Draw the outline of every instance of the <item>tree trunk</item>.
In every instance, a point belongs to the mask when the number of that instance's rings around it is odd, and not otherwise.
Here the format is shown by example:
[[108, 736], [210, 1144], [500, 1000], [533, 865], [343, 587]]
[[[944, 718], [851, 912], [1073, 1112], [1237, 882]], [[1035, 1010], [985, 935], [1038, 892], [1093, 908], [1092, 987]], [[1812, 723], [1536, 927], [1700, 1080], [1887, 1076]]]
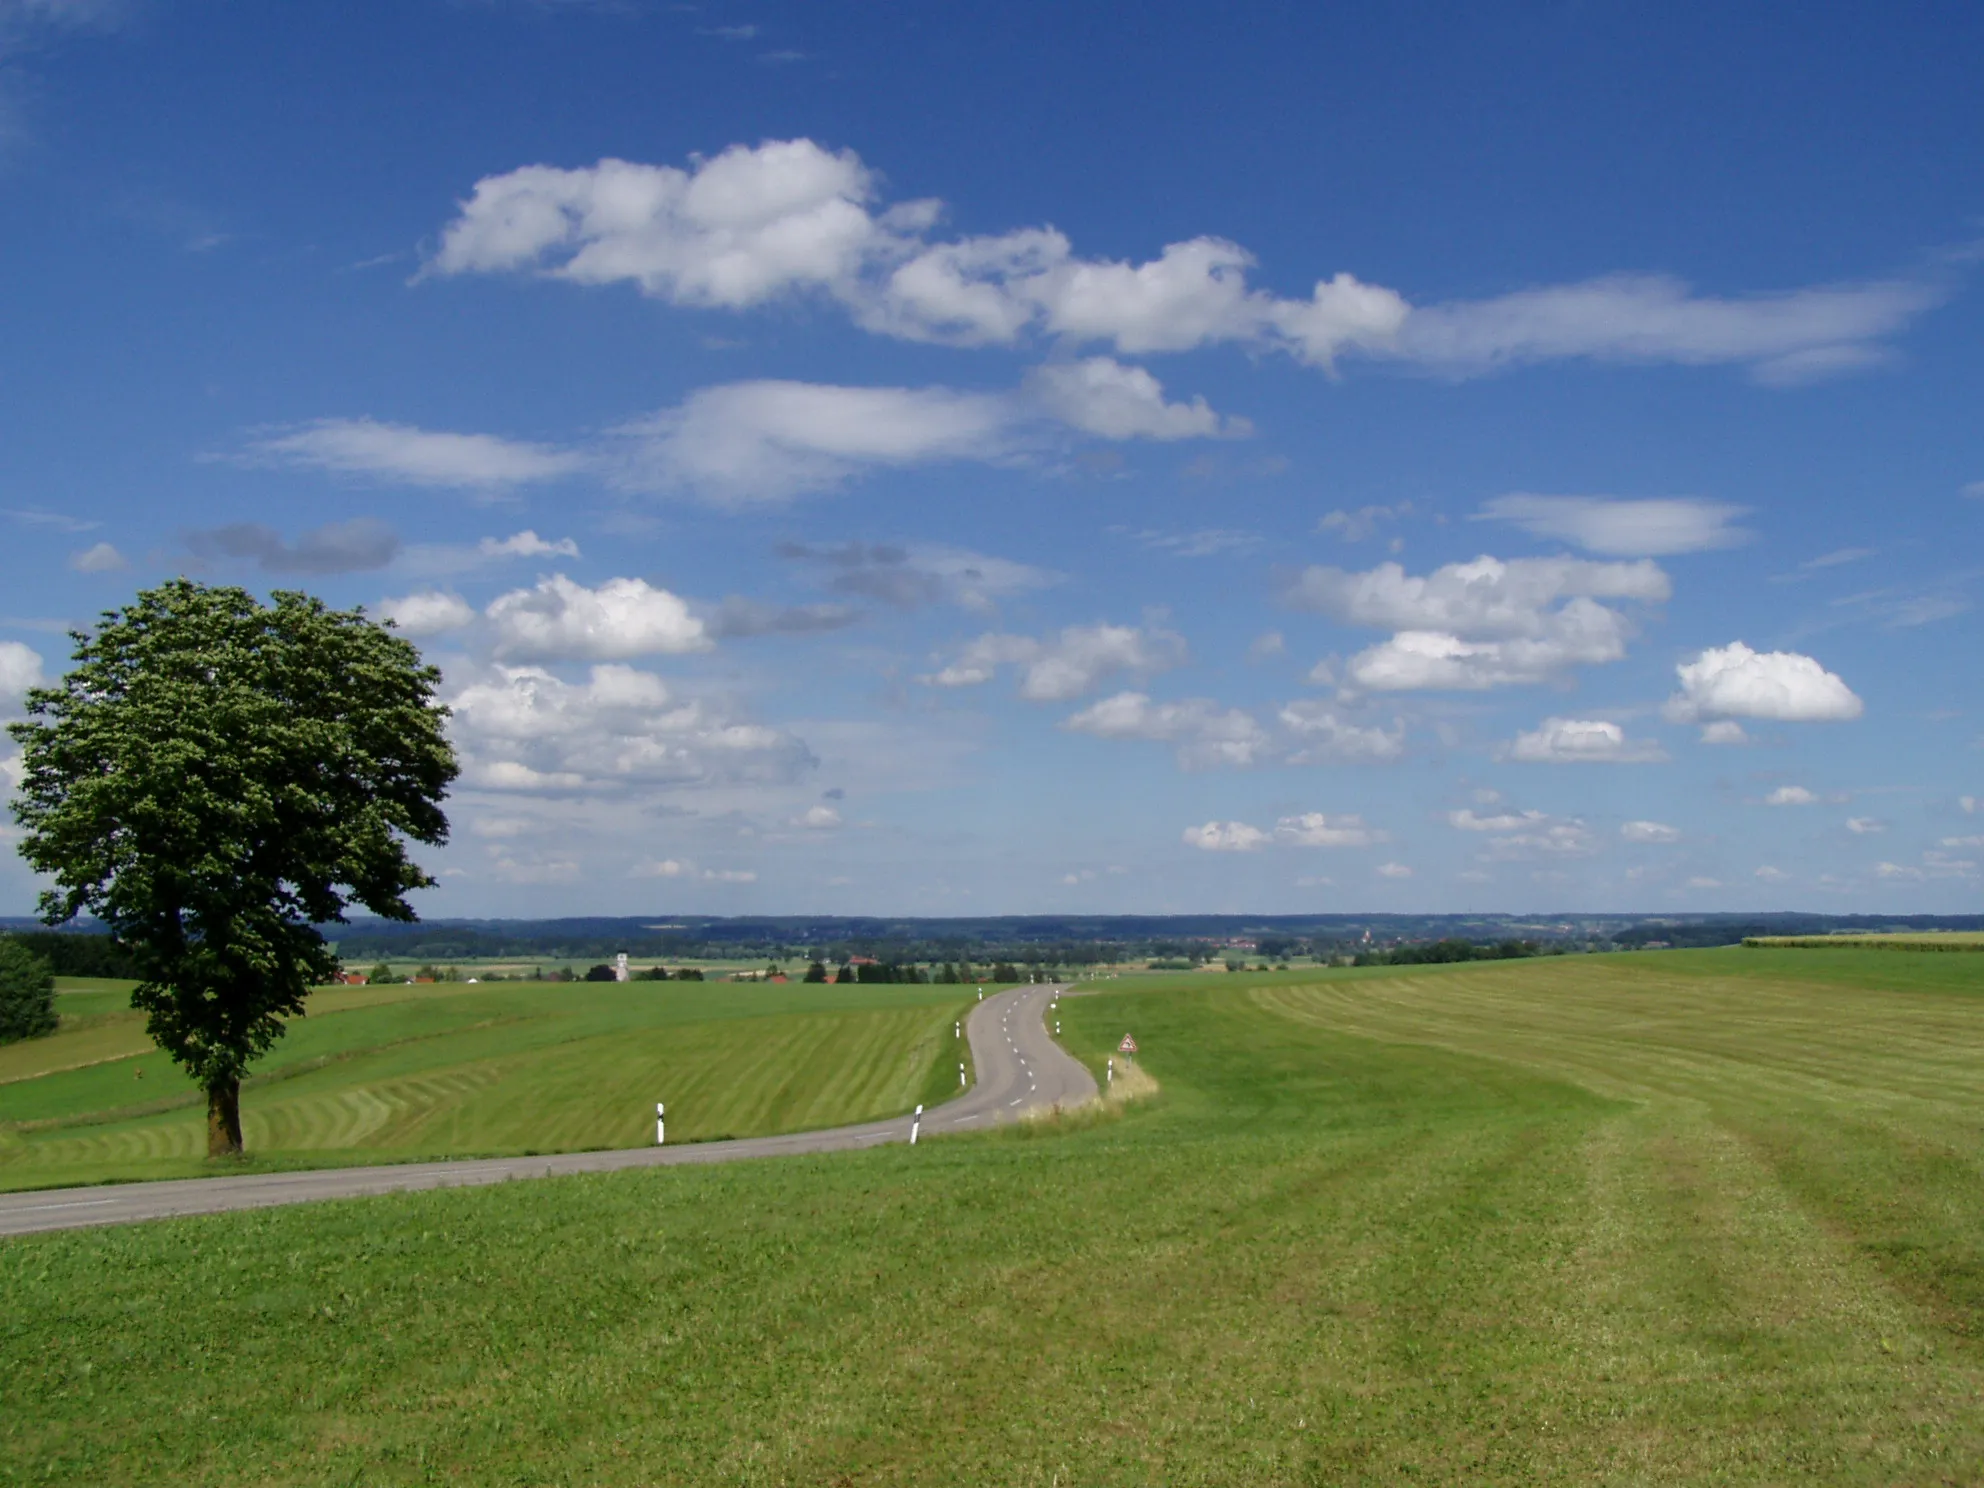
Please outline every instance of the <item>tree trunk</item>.
[[238, 1077], [220, 1077], [208, 1086], [208, 1154], [210, 1158], [237, 1155], [244, 1151], [240, 1122]]

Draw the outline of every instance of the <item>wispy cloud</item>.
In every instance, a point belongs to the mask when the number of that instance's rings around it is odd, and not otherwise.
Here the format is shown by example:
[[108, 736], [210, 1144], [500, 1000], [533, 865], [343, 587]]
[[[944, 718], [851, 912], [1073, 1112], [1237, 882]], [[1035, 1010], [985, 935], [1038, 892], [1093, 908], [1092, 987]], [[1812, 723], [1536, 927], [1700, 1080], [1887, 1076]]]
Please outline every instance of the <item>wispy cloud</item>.
[[29, 508], [4, 510], [4, 515], [20, 525], [43, 528], [70, 534], [77, 534], [98, 529], [104, 524], [100, 521], [79, 518], [71, 514]]
[[1689, 497], [1627, 499], [1605, 496], [1558, 496], [1512, 493], [1489, 500], [1475, 519], [1508, 522], [1536, 536], [1564, 541], [1606, 557], [1662, 557], [1737, 546], [1754, 536], [1732, 524], [1746, 509], [1731, 504]]
[[1395, 522], [1413, 514], [1413, 505], [1410, 501], [1389, 505], [1367, 505], [1353, 509], [1336, 509], [1327, 513], [1316, 522], [1316, 532], [1333, 536], [1347, 542], [1361, 542], [1375, 536], [1381, 526]]
[[1042, 369], [1016, 392], [976, 392], [941, 386], [907, 387], [849, 386], [778, 380], [750, 381], [702, 388], [671, 409], [619, 426], [609, 458], [615, 485], [634, 491], [684, 491], [721, 505], [748, 506], [834, 489], [867, 472], [955, 462], [1008, 463], [1069, 430], [1099, 438], [1161, 440], [1226, 437], [1242, 430], [1197, 400], [1167, 403], [1162, 385], [1144, 370], [1093, 358], [1077, 366]]
[[488, 491], [571, 476], [587, 467], [590, 458], [582, 452], [484, 434], [437, 431], [365, 418], [351, 419], [325, 418], [289, 430], [268, 432], [250, 441], [239, 457], [247, 462], [301, 466], [407, 485]]
[[706, 632], [716, 640], [743, 639], [774, 635], [804, 635], [839, 630], [857, 623], [864, 617], [862, 611], [852, 606], [829, 604], [791, 606], [772, 604], [739, 596], [729, 596], [705, 617]]
[[1265, 540], [1260, 533], [1242, 529], [1214, 528], [1177, 532], [1148, 529], [1135, 530], [1118, 526], [1111, 531], [1129, 536], [1145, 547], [1179, 557], [1194, 558], [1244, 554], [1258, 550]]
[[927, 544], [868, 543], [852, 541], [828, 544], [783, 542], [774, 549], [780, 558], [817, 566], [830, 590], [907, 610], [947, 602], [979, 613], [991, 610], [1000, 600], [1060, 584], [1065, 576], [1055, 571], [960, 548]]
[[1888, 630], [1910, 629], [1950, 619], [1968, 612], [1974, 607], [1969, 592], [1984, 570], [1972, 569], [1913, 584], [1865, 590], [1830, 601], [1832, 610]]
[[399, 550], [399, 539], [390, 526], [376, 518], [362, 517], [307, 530], [291, 542], [271, 527], [258, 523], [239, 523], [187, 533], [184, 541], [189, 552], [204, 559], [250, 561], [266, 572], [328, 575], [379, 569], [388, 565]]

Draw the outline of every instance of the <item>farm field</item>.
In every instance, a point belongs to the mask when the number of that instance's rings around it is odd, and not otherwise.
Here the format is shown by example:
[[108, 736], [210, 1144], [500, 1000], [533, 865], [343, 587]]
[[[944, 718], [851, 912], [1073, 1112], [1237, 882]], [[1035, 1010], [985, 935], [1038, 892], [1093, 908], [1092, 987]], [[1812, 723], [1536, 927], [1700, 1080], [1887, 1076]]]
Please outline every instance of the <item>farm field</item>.
[[1896, 932], [1815, 936], [1752, 937], [1757, 948], [1778, 949], [1790, 948], [1835, 950], [1840, 949], [1873, 948], [1924, 951], [1984, 951], [1984, 932], [1956, 931], [1933, 931], [1929, 932]]
[[1127, 982], [1061, 1004], [1068, 1044], [1095, 1065], [1130, 1030], [1162, 1092], [1113, 1119], [778, 1162], [633, 1172], [29, 1237], [0, 1247], [0, 1482], [231, 1483], [1932, 1484], [1984, 1478], [1984, 975], [1977, 958], [1732, 950]]
[[[242, 1096], [248, 1160], [227, 1163], [225, 1171], [640, 1145], [652, 1139], [654, 1102], [668, 1101], [672, 1141], [765, 1134], [862, 1120], [907, 1110], [933, 1088], [955, 1089], [953, 1021], [963, 1006], [959, 988], [663, 983], [386, 986], [325, 989], [258, 1065]], [[205, 1157], [204, 1097], [148, 1039], [124, 984], [69, 981], [57, 998], [65, 1026], [49, 1037], [0, 1047], [0, 1189], [128, 1179], [195, 1176], [216, 1170]]]

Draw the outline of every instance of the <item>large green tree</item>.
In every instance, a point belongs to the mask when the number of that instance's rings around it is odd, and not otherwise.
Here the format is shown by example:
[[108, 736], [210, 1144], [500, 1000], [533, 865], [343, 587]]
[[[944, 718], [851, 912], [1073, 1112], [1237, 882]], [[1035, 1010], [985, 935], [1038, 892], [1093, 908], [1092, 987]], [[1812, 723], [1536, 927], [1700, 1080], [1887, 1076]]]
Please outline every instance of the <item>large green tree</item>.
[[439, 802], [459, 770], [434, 696], [439, 677], [411, 644], [357, 611], [336, 611], [306, 594], [276, 591], [265, 606], [245, 590], [177, 580], [147, 591], [88, 631], [75, 632], [74, 665], [58, 685], [28, 693], [28, 719], [9, 728], [23, 750], [23, 779], [13, 805], [27, 862], [54, 881], [39, 905], [49, 924], [93, 913], [135, 960], [142, 980], [133, 995], [154, 1040], [200, 1082], [208, 1094], [210, 1155], [241, 1151], [239, 1084], [248, 1065], [282, 1035], [286, 1017], [301, 1014], [309, 987], [330, 980], [339, 968], [318, 926], [341, 921], [353, 902], [386, 919], [415, 919], [406, 895], [433, 882], [407, 854], [408, 842], [440, 844], [448, 830]]

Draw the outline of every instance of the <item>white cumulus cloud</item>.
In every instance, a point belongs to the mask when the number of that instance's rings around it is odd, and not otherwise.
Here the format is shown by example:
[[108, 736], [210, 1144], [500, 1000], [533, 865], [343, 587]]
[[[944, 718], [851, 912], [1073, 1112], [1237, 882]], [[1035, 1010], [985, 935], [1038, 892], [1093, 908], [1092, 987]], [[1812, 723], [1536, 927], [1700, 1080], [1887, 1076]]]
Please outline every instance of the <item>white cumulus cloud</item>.
[[478, 616], [474, 608], [458, 595], [449, 592], [423, 591], [384, 600], [380, 607], [381, 616], [412, 638], [425, 638], [463, 628], [473, 623]]
[[534, 588], [515, 590], [498, 597], [486, 611], [501, 656], [537, 659], [623, 660], [651, 654], [679, 654], [707, 649], [711, 645], [703, 624], [680, 597], [635, 578], [615, 578], [589, 589], [560, 574], [541, 580]]
[[1597, 851], [1596, 841], [1582, 820], [1574, 818], [1558, 818], [1537, 810], [1504, 811], [1485, 816], [1467, 808], [1447, 812], [1447, 823], [1458, 830], [1489, 835], [1485, 859], [1494, 863], [1532, 859], [1589, 856]]
[[629, 877], [641, 878], [681, 879], [687, 878], [716, 883], [750, 884], [757, 882], [758, 874], [751, 870], [698, 868], [693, 862], [672, 858], [640, 860], [629, 870]]
[[568, 682], [538, 666], [497, 666], [471, 680], [450, 696], [451, 732], [463, 755], [465, 786], [515, 792], [584, 791], [594, 795], [752, 783], [789, 784], [816, 762], [802, 741], [782, 730], [739, 719], [718, 702], [677, 698], [661, 677], [622, 664], [595, 665], [584, 682]]
[[1079, 258], [1059, 231], [1037, 228], [943, 242], [929, 241], [941, 204], [917, 200], [878, 210], [875, 178], [856, 155], [799, 139], [732, 147], [685, 170], [609, 159], [579, 170], [534, 166], [483, 179], [446, 229], [427, 270], [439, 274], [532, 270], [584, 284], [634, 282], [648, 295], [677, 304], [742, 309], [799, 293], [839, 302], [860, 325], [879, 334], [964, 345], [1011, 344], [1033, 329], [1074, 342], [1106, 342], [1125, 352], [1178, 351], [1223, 340], [1279, 346], [1312, 363], [1327, 364], [1346, 346], [1387, 342], [1408, 311], [1398, 294], [1337, 273], [1303, 299], [1279, 299], [1245, 284], [1251, 256], [1233, 243], [1207, 236], [1173, 244], [1142, 264]]
[[1883, 833], [1887, 830], [1887, 823], [1876, 818], [1860, 816], [1847, 818], [1846, 825], [1849, 831], [1856, 835], [1871, 835]]
[[1510, 760], [1533, 763], [1643, 763], [1663, 761], [1667, 756], [1655, 741], [1629, 738], [1621, 725], [1605, 720], [1584, 720], [1553, 717], [1545, 719], [1537, 730], [1519, 733], [1507, 752]]
[[0, 641], [0, 706], [17, 700], [29, 689], [43, 684], [43, 658], [36, 652], [22, 643], [11, 641]]
[[1188, 403], [1166, 402], [1161, 382], [1144, 368], [1125, 365], [1107, 357], [1094, 357], [1070, 363], [1056, 363], [1036, 369], [1029, 379], [1029, 390], [1036, 401], [1055, 419], [1077, 429], [1111, 440], [1148, 439], [1163, 441], [1197, 438], [1242, 437], [1252, 431], [1245, 419], [1222, 419], [1200, 396]]
[[1185, 829], [1183, 839], [1188, 845], [1209, 851], [1257, 851], [1272, 845], [1309, 848], [1347, 848], [1368, 847], [1387, 840], [1387, 833], [1366, 824], [1360, 815], [1311, 812], [1281, 817], [1271, 831], [1236, 821], [1214, 821]]
[[1344, 680], [1351, 689], [1368, 691], [1483, 690], [1512, 685], [1532, 685], [1550, 681], [1574, 665], [1603, 664], [1623, 658], [1631, 628], [1620, 614], [1586, 599], [1575, 599], [1545, 620], [1547, 633], [1539, 637], [1477, 642], [1439, 631], [1405, 631], [1355, 654], [1344, 666]]
[[1669, 844], [1680, 841], [1682, 834], [1678, 829], [1662, 823], [1646, 820], [1638, 820], [1622, 823], [1619, 834], [1629, 842], [1645, 844]]
[[73, 553], [69, 560], [69, 567], [76, 571], [86, 573], [101, 573], [118, 571], [128, 567], [128, 559], [110, 542], [99, 542], [91, 546]]
[[476, 550], [480, 556], [492, 560], [518, 558], [551, 557], [580, 557], [577, 543], [571, 538], [552, 540], [542, 539], [534, 530], [527, 529], [502, 539], [488, 537], [481, 539]]
[[1159, 703], [1141, 691], [1124, 691], [1103, 699], [1065, 720], [1063, 727], [1102, 738], [1152, 740], [1176, 744], [1179, 764], [1184, 768], [1246, 767], [1272, 760], [1294, 765], [1390, 762], [1404, 754], [1404, 724], [1396, 719], [1394, 729], [1352, 722], [1315, 700], [1299, 700], [1283, 706], [1270, 726], [1243, 709], [1225, 707], [1205, 698]]
[[1303, 295], [1284, 297], [1248, 284], [1255, 258], [1241, 245], [1207, 234], [1171, 243], [1142, 263], [1081, 257], [1065, 234], [1039, 226], [946, 240], [933, 237], [943, 205], [925, 199], [883, 206], [875, 176], [857, 155], [803, 138], [733, 146], [684, 168], [606, 159], [586, 168], [526, 167], [481, 179], [442, 232], [426, 273], [531, 272], [591, 286], [626, 282], [670, 304], [741, 310], [796, 296], [839, 304], [857, 324], [880, 335], [961, 345], [1012, 345], [1039, 334], [1071, 344], [1103, 343], [1122, 353], [1177, 352], [1224, 342], [1282, 351], [1312, 366], [1331, 367], [1347, 352], [1389, 358], [1455, 377], [1555, 359], [1745, 365], [1762, 382], [1800, 382], [1877, 362], [1885, 340], [1943, 297], [1938, 285], [1913, 279], [1834, 285], [1738, 298], [1703, 296], [1669, 276], [1623, 275], [1523, 290], [1484, 300], [1414, 307], [1398, 291], [1336, 271]]
[[1069, 627], [1048, 639], [993, 633], [982, 636], [967, 645], [956, 659], [938, 671], [918, 678], [927, 685], [954, 687], [977, 685], [990, 681], [1001, 666], [1016, 666], [1021, 672], [1020, 695], [1034, 701], [1066, 701], [1082, 695], [1109, 676], [1122, 672], [1147, 676], [1179, 666], [1188, 654], [1183, 638], [1169, 631], [1106, 624]]
[[1740, 723], [1729, 719], [1721, 719], [1705, 723], [1701, 729], [1700, 742], [1706, 745], [1725, 746], [1741, 746], [1750, 744], [1752, 740]]
[[1158, 703], [1142, 692], [1126, 691], [1101, 700], [1066, 720], [1065, 728], [1108, 739], [1140, 739], [1176, 743], [1180, 765], [1188, 769], [1220, 765], [1244, 767], [1257, 763], [1270, 748], [1270, 736], [1252, 715], [1240, 709], [1224, 709], [1205, 699]]
[[1577, 598], [1662, 602], [1671, 596], [1671, 582], [1653, 562], [1603, 562], [1566, 558], [1502, 560], [1485, 554], [1467, 562], [1446, 565], [1424, 576], [1410, 576], [1394, 561], [1368, 571], [1350, 572], [1328, 566], [1311, 566], [1300, 574], [1285, 596], [1296, 607], [1318, 611], [1349, 625], [1402, 631], [1440, 631], [1479, 637], [1538, 638], [1547, 632], [1552, 606]]
[[1294, 606], [1319, 611], [1343, 623], [1396, 631], [1390, 639], [1354, 655], [1344, 668], [1344, 680], [1354, 691], [1475, 690], [1552, 680], [1573, 665], [1606, 663], [1623, 657], [1634, 628], [1625, 615], [1599, 600], [1661, 602], [1672, 592], [1668, 578], [1653, 562], [1603, 563], [1567, 558], [1502, 560], [1486, 555], [1415, 577], [1390, 561], [1364, 573], [1314, 565], [1301, 573], [1283, 596]]
[[1839, 676], [1827, 671], [1813, 657], [1791, 652], [1758, 653], [1739, 640], [1723, 647], [1708, 649], [1676, 668], [1682, 689], [1666, 704], [1665, 713], [1671, 721], [1686, 722], [1722, 718], [1752, 718], [1783, 722], [1851, 720], [1860, 716], [1864, 705]]
[[1448, 824], [1458, 830], [1483, 833], [1515, 831], [1547, 822], [1548, 818], [1545, 813], [1531, 810], [1522, 812], [1504, 811], [1486, 815], [1479, 814], [1470, 807], [1447, 812]]
[[688, 170], [609, 159], [574, 171], [537, 165], [482, 179], [444, 232], [429, 268], [442, 274], [533, 269], [588, 285], [632, 281], [651, 296], [689, 305], [743, 308], [806, 286], [831, 287], [847, 283], [892, 230], [871, 216], [866, 205], [875, 192], [869, 172], [851, 151], [831, 152], [805, 139], [732, 147]]
[[1205, 851], [1254, 851], [1265, 847], [1271, 840], [1271, 833], [1242, 822], [1214, 820], [1199, 826], [1185, 828], [1181, 839], [1188, 845]]
[[1405, 748], [1405, 728], [1402, 720], [1394, 719], [1391, 730], [1376, 724], [1360, 724], [1343, 716], [1339, 711], [1315, 699], [1292, 700], [1278, 711], [1278, 720], [1293, 742], [1293, 750], [1285, 756], [1288, 764], [1382, 763], [1402, 758]]
[[1764, 804], [1771, 806], [1800, 806], [1814, 804], [1818, 799], [1817, 795], [1805, 787], [1794, 785], [1786, 785], [1774, 789], [1764, 799]]

